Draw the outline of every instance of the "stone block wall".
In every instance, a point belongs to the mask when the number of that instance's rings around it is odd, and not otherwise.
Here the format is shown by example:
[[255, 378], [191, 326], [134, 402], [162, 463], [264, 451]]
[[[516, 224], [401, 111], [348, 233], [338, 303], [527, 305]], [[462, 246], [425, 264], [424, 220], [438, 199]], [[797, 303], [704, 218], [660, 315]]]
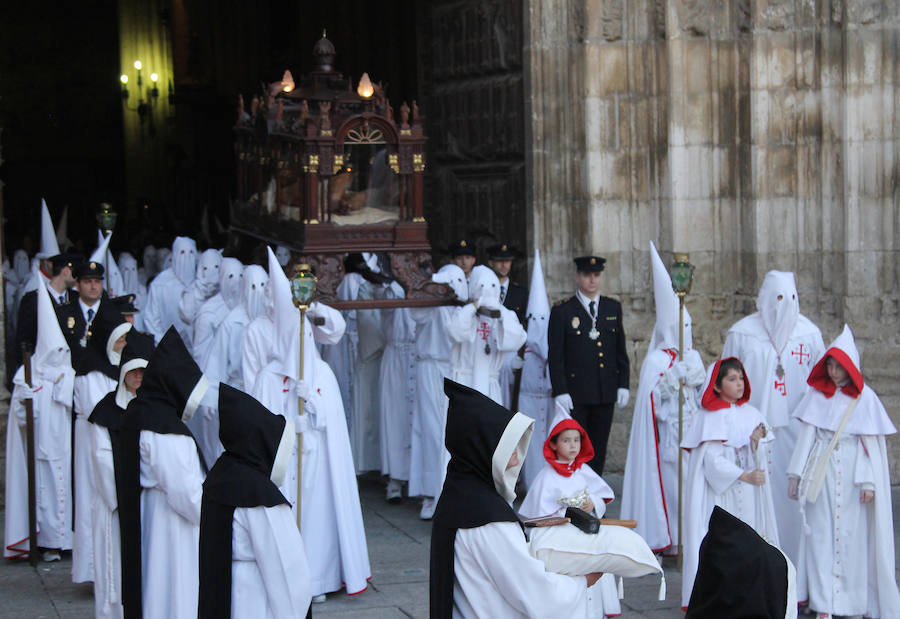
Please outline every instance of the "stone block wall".
[[[765, 273], [772, 268], [796, 273], [802, 312], [819, 325], [827, 344], [849, 322], [861, 350], [864, 376], [881, 397], [896, 424], [900, 426], [900, 206], [898, 160], [900, 141], [900, 0], [530, 0], [526, 4], [526, 98], [531, 124], [527, 182], [530, 199], [529, 250], [541, 249], [551, 300], [573, 293], [572, 255], [593, 252], [608, 258], [602, 290], [623, 302], [633, 364], [632, 393], [655, 320], [647, 243], [653, 239], [668, 261], [672, 251], [688, 251], [698, 271], [688, 304], [694, 320], [695, 346], [708, 362], [719, 354], [729, 325], [755, 309], [755, 296]], [[631, 410], [619, 413], [609, 451], [612, 469], [623, 468]], [[889, 439], [893, 475], [900, 476], [900, 439]]]

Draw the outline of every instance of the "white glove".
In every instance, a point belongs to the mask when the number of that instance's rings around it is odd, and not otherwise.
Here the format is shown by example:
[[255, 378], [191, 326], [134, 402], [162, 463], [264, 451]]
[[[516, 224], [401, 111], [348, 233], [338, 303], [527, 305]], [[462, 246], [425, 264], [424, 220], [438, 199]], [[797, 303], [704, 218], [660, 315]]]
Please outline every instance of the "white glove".
[[617, 391], [617, 399], [616, 403], [618, 408], [623, 408], [628, 405], [630, 395], [628, 389], [620, 388]]
[[320, 313], [319, 303], [316, 301], [312, 301], [309, 305], [306, 311], [306, 316], [311, 319], [312, 319], [319, 315]]
[[571, 411], [574, 406], [571, 396], [567, 393], [554, 396], [554, 401], [556, 405], [562, 408], [566, 411]]
[[303, 380], [294, 380], [291, 387], [292, 393], [297, 397], [301, 398], [305, 401], [309, 399], [311, 395], [311, 389], [309, 385]]
[[524, 359], [517, 354], [514, 354], [510, 362], [510, 367], [514, 370], [520, 370], [524, 365]]
[[690, 369], [687, 363], [683, 361], [675, 361], [671, 369], [673, 376], [680, 380], [684, 380], [688, 376]]
[[34, 397], [34, 395], [41, 387], [33, 388], [27, 385], [22, 385], [19, 394], [20, 400], [32, 400]]
[[308, 414], [302, 414], [299, 418], [295, 424], [295, 432], [298, 434], [302, 434], [307, 432], [310, 428], [310, 418]]

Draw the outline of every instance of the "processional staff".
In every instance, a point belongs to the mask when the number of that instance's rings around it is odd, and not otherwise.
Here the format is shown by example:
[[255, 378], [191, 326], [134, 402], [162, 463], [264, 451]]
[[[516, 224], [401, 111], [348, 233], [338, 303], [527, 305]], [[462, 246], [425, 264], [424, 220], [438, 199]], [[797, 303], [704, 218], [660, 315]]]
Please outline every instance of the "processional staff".
[[[685, 253], [675, 253], [673, 256], [674, 262], [670, 269], [670, 273], [673, 289], [679, 300], [679, 342], [678, 358], [681, 363], [684, 357], [684, 304], [685, 296], [690, 292], [695, 268], [689, 261], [689, 255]], [[683, 461], [681, 447], [683, 436], [683, 425], [684, 391], [685, 382], [683, 377], [679, 380], [678, 419], [678, 541], [677, 547], [678, 567], [682, 568], [683, 562], [682, 524], [683, 516]]]
[[[33, 398], [24, 399], [26, 418], [26, 461], [28, 484], [28, 516], [29, 538], [29, 562], [32, 566], [36, 566], [38, 562], [38, 550], [36, 511], [36, 499], [35, 442]], [[31, 352], [29, 345], [23, 343], [23, 355], [24, 377], [27, 388], [33, 389], [32, 379]]]
[[[299, 380], [302, 381], [304, 377], [305, 315], [315, 294], [317, 285], [317, 279], [312, 273], [308, 264], [296, 264], [291, 279], [291, 290], [294, 305], [300, 310]], [[297, 440], [297, 496], [296, 505], [298, 530], [301, 530], [301, 505], [302, 473], [303, 433], [299, 432]], [[304, 398], [298, 397], [298, 415], [302, 418], [304, 407]]]

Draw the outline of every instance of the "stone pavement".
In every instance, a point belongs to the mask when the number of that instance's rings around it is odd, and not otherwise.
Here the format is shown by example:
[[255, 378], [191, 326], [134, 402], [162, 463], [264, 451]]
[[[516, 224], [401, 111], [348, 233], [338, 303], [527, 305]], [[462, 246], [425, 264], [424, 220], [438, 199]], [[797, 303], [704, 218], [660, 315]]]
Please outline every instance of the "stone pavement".
[[[419, 501], [406, 500], [400, 505], [389, 505], [384, 500], [384, 485], [376, 476], [360, 478], [360, 490], [372, 569], [372, 580], [368, 590], [354, 597], [340, 593], [329, 595], [326, 603], [314, 605], [313, 615], [333, 618], [382, 619], [405, 618], [426, 618], [428, 614], [428, 563], [430, 523], [418, 519]], [[93, 610], [92, 586], [71, 584], [69, 573], [71, 562], [67, 555], [62, 562], [48, 564], [40, 563], [36, 571], [26, 563], [0, 561], [0, 618], [74, 618], [91, 617]], [[674, 619], [684, 616], [679, 609], [680, 575], [674, 567], [666, 566], [667, 600], [661, 603], [656, 600], [658, 580], [652, 577], [626, 580], [622, 611], [623, 619]], [[622, 481], [621, 475], [611, 475], [606, 478], [619, 496]], [[900, 513], [900, 487], [893, 490], [894, 514]], [[609, 507], [609, 517], [618, 516], [617, 501]], [[895, 536], [899, 528], [895, 517]]]

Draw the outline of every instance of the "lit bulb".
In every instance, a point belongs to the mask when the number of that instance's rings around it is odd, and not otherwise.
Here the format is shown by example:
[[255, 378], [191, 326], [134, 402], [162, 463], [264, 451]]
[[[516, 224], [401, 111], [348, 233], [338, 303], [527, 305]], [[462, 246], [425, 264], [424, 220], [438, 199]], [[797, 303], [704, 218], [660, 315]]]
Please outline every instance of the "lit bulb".
[[157, 73], [151, 73], [150, 78], [152, 82], [157, 82], [159, 78]]
[[128, 76], [124, 74], [120, 75], [120, 80], [122, 84], [127, 84], [128, 80]]
[[362, 76], [358, 85], [357, 91], [358, 95], [364, 98], [370, 98], [374, 93], [374, 89], [370, 79], [367, 72], [364, 72]]
[[134, 68], [138, 70], [141, 70], [142, 68], [142, 64], [140, 60], [135, 60], [133, 64]]
[[289, 70], [285, 70], [281, 83], [284, 92], [289, 92], [293, 91], [295, 87], [295, 83], [291, 73]]

